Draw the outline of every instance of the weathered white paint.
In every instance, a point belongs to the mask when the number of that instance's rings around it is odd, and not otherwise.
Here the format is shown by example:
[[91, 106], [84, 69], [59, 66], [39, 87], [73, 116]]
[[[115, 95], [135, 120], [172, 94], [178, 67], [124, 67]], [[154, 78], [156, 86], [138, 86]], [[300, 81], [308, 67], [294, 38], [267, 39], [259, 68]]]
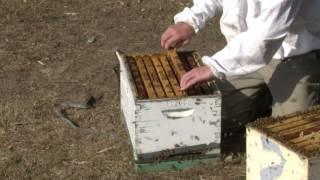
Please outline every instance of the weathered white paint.
[[298, 153], [291, 150], [284, 145], [280, 143], [276, 140], [267, 136], [267, 135], [253, 128], [249, 127], [247, 131], [247, 180], [290, 180], [288, 179], [296, 180], [316, 180], [320, 179], [320, 158], [316, 158], [310, 159]]
[[[131, 135], [131, 134], [135, 134], [136, 129], [135, 128], [135, 124], [127, 121], [135, 118], [135, 113], [136, 108], [134, 94], [136, 91], [132, 83], [131, 85], [132, 79], [132, 77], [128, 70], [128, 67], [124, 57], [121, 53], [117, 51], [116, 54], [119, 60], [120, 68], [120, 91], [121, 99], [120, 97], [121, 108], [125, 121], [126, 119], [126, 123], [128, 130], [129, 134], [130, 133], [130, 139], [133, 147], [135, 147], [135, 137]], [[137, 158], [136, 153], [134, 153], [135, 160]], [[128, 83], [122, 83], [124, 82], [130, 82]]]
[[158, 152], [165, 150], [172, 150], [179, 147], [184, 147], [202, 145], [208, 145], [212, 143], [220, 144], [221, 134], [221, 97], [219, 93], [211, 95], [189, 97], [168, 99], [146, 100], [138, 100], [135, 95], [136, 91], [127, 65], [125, 56], [118, 52], [116, 53], [120, 62], [120, 70], [121, 106], [127, 125], [132, 143], [135, 156], [136, 159], [137, 155]]
[[[134, 122], [136, 125], [136, 131], [134, 135], [136, 138], [136, 149], [137, 153], [141, 154], [160, 151], [158, 150], [173, 149], [179, 146], [193, 146], [203, 144], [220, 143], [220, 133], [221, 135], [220, 126], [221, 122], [220, 115], [220, 98], [212, 97], [201, 98], [197, 97], [188, 97], [188, 98], [169, 100], [165, 100], [141, 101], [136, 104], [137, 105]], [[166, 112], [175, 112], [180, 111], [189, 113], [193, 111], [191, 115], [187, 116], [173, 117], [168, 117]]]

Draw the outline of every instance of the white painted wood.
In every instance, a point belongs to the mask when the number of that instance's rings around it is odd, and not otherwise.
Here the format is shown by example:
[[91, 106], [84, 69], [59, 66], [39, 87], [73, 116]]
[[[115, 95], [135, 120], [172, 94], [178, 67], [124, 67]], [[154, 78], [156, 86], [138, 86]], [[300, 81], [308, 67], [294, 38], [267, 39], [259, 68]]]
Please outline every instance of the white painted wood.
[[[134, 94], [135, 90], [131, 83], [130, 82], [132, 82], [132, 78], [129, 72], [128, 66], [125, 60], [125, 59], [124, 55], [119, 52], [115, 52], [119, 60], [120, 68], [120, 93], [121, 97], [120, 100], [121, 108], [128, 130], [130, 134], [130, 139], [133, 147], [137, 146], [136, 145], [135, 142], [135, 136], [134, 136], [136, 129], [135, 130], [135, 125], [132, 120], [135, 118], [135, 112], [136, 108]], [[136, 158], [136, 153], [134, 153], [134, 157]], [[130, 83], [123, 83], [125, 82], [129, 82]]]
[[208, 145], [213, 143], [218, 145], [220, 144], [221, 128], [221, 97], [219, 93], [212, 95], [168, 99], [146, 100], [137, 100], [135, 94], [136, 94], [131, 75], [130, 75], [125, 56], [118, 52], [116, 53], [120, 63], [120, 74], [121, 108], [124, 115], [132, 144], [136, 160], [137, 160], [137, 155], [159, 152], [165, 150], [171, 150], [182, 146], [187, 147], [201, 145]]
[[[155, 152], [167, 149], [173, 149], [178, 146], [194, 146], [202, 144], [208, 145], [212, 143], [220, 144], [220, 136], [221, 132], [220, 127], [221, 122], [220, 105], [221, 103], [220, 98], [208, 96], [204, 98], [192, 97], [172, 100], [142, 101], [137, 103], [136, 116], [135, 120], [136, 122], [136, 151], [140, 154]], [[169, 111], [176, 113], [180, 111], [186, 114], [180, 117], [171, 117], [167, 116]]]
[[267, 136], [267, 135], [251, 127], [247, 127], [247, 180], [316, 180], [320, 179], [320, 158], [316, 158], [310, 159], [298, 153], [291, 150], [284, 145], [280, 143], [276, 140]]

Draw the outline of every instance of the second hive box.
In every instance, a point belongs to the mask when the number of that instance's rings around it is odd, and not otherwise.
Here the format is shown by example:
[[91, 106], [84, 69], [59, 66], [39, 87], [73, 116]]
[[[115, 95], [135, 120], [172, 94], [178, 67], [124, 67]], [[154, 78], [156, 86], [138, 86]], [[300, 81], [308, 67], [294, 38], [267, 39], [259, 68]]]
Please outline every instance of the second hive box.
[[320, 180], [320, 107], [315, 107], [306, 112], [294, 114], [288, 116], [277, 118], [268, 118], [257, 121], [248, 126], [247, 131], [247, 180], [255, 180], [257, 179], [266, 180], [272, 179], [285, 180], [291, 179], [294, 180]]

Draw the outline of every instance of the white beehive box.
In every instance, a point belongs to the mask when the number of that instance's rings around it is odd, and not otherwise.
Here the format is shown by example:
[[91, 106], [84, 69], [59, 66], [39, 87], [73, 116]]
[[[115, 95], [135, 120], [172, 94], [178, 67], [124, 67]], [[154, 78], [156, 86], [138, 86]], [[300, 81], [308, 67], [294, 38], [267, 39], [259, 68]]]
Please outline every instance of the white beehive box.
[[[145, 68], [149, 70], [148, 63], [143, 60], [146, 56], [127, 56], [119, 52], [115, 52], [120, 62], [120, 79], [121, 101], [121, 108], [129, 133], [133, 149], [135, 160], [150, 159], [159, 158], [164, 152], [168, 156], [176, 155], [186, 153], [191, 153], [194, 151], [205, 151], [209, 149], [216, 149], [218, 154], [220, 149], [221, 123], [221, 98], [219, 92], [215, 89], [211, 89], [213, 93], [205, 95], [199, 95], [189, 96], [180, 92], [176, 89], [168, 90], [163, 85], [169, 86], [173, 82], [164, 80], [158, 77], [158, 83], [161, 82], [164, 94], [158, 93], [159, 87], [153, 86], [156, 97], [148, 98], [139, 97], [139, 88], [135, 82], [137, 74], [132, 75], [131, 70], [127, 59], [142, 58], [140, 63], [144, 62]], [[166, 56], [168, 61], [170, 57], [160, 54], [151, 56], [153, 61], [158, 59], [153, 56], [163, 57]], [[153, 64], [153, 69], [161, 74], [158, 69], [157, 65]], [[145, 74], [140, 73], [140, 81], [145, 79]], [[149, 74], [149, 78], [153, 81], [152, 74]], [[182, 93], [182, 97], [177, 97], [178, 93]], [[166, 63], [159, 60], [158, 63]], [[209, 88], [215, 88], [212, 84]], [[181, 75], [176, 74], [177, 77]]]
[[259, 120], [247, 127], [247, 180], [320, 180], [320, 108], [316, 108], [304, 113], [291, 115], [286, 117], [273, 119], [267, 119]]

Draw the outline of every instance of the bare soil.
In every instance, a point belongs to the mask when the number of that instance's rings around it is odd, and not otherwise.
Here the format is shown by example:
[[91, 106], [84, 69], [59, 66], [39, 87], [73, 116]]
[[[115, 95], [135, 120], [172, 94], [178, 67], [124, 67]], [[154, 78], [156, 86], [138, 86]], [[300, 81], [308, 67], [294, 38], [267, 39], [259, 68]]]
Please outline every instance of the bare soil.
[[[243, 179], [245, 172], [243, 155], [231, 161], [222, 161], [215, 165], [210, 165], [188, 170], [169, 172], [140, 174], [135, 172], [125, 127], [120, 123], [119, 90], [119, 80], [116, 70], [117, 60], [113, 53], [118, 48], [128, 53], [137, 52], [154, 52], [161, 51], [160, 44], [161, 33], [171, 24], [174, 14], [191, 4], [191, 0], [37, 0], [0, 0], [0, 175], [1, 179], [202, 179]], [[68, 115], [82, 127], [92, 129], [96, 133], [91, 133], [80, 130], [74, 130], [56, 116], [53, 111], [53, 105], [64, 100], [81, 101], [89, 95], [103, 97], [96, 103], [95, 108], [88, 110], [69, 110]], [[198, 50], [202, 55], [212, 53], [223, 47], [225, 41], [219, 31], [217, 20], [209, 21], [206, 29], [200, 33], [186, 49]]]

